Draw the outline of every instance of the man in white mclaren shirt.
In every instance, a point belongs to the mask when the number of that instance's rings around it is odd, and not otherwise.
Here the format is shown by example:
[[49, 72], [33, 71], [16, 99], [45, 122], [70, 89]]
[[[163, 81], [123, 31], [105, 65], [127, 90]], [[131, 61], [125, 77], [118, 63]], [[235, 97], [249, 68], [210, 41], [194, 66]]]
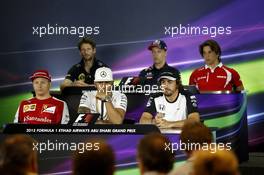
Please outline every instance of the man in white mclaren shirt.
[[187, 91], [183, 89], [181, 82], [181, 78], [179, 72], [175, 70], [175, 71], [171, 70], [171, 71], [162, 72], [158, 80], [161, 86], [162, 91], [164, 92], [155, 94], [150, 97], [145, 110], [141, 117], [140, 122], [142, 124], [155, 124], [161, 128], [182, 128], [184, 121], [188, 118], [195, 121], [199, 121], [199, 114], [197, 110], [197, 106], [196, 97], [192, 95]]
[[106, 67], [101, 67], [96, 70], [95, 75], [95, 81], [94, 79], [95, 85], [97, 90], [93, 91], [85, 91], [82, 96], [81, 98], [79, 107], [78, 112], [79, 114], [90, 113], [97, 113], [101, 114], [97, 121], [96, 124], [121, 124], [123, 121], [125, 114], [127, 106], [127, 99], [126, 95], [121, 93], [121, 92], [116, 91], [112, 91], [113, 83], [113, 77], [111, 69], [110, 69]]

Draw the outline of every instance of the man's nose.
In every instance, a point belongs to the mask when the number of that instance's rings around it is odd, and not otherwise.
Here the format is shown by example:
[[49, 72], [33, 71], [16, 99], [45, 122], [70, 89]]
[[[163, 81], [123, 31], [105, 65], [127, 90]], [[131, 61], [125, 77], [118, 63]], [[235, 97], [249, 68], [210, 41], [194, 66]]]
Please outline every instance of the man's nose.
[[163, 89], [167, 88], [167, 83], [163, 83], [162, 86]]
[[158, 53], [156, 53], [152, 54], [156, 57], [158, 56]]
[[105, 83], [101, 83], [101, 87], [104, 88], [105, 88]]

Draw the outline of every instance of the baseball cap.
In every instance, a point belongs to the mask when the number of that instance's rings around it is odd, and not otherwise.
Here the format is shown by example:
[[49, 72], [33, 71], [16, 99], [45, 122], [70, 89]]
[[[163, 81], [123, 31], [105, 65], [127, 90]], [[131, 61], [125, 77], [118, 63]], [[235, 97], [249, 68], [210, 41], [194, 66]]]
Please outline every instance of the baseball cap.
[[111, 69], [106, 67], [101, 67], [97, 69], [95, 73], [95, 78], [94, 82], [104, 82], [113, 81], [113, 77]]
[[161, 73], [158, 79], [159, 82], [161, 79], [167, 79], [172, 80], [172, 81], [181, 79], [179, 71], [178, 72], [175, 68], [175, 70], [165, 71]]
[[49, 71], [43, 70], [37, 70], [28, 78], [32, 80], [32, 81], [36, 78], [40, 78], [38, 77], [49, 79], [47, 80], [51, 81], [51, 77], [49, 73], [47, 72]]
[[163, 50], [167, 51], [167, 47], [166, 43], [162, 40], [155, 40], [155, 42], [154, 40], [148, 48], [150, 50], [152, 50], [153, 47], [157, 47], [161, 49], [165, 49]]

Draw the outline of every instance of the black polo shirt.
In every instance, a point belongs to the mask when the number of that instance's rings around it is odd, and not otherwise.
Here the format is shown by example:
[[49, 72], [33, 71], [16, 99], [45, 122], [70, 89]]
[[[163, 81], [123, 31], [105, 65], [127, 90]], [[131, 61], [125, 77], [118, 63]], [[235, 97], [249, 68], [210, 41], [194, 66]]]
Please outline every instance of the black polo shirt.
[[180, 72], [176, 68], [169, 66], [166, 62], [165, 64], [162, 68], [158, 69], [154, 66], [154, 64], [148, 68], [145, 69], [140, 72], [139, 76], [141, 79], [141, 83], [144, 85], [158, 85], [158, 79], [161, 73], [165, 71], [165, 72], [169, 72], [176, 69], [176, 71]]
[[92, 66], [90, 70], [90, 73], [86, 72], [85, 67], [84, 61], [82, 60], [77, 64], [73, 65], [66, 75], [65, 79], [68, 79], [74, 82], [76, 80], [84, 80], [85, 83], [89, 84], [93, 84], [94, 82], [95, 77], [95, 73], [96, 69], [100, 68], [101, 67], [109, 67], [106, 64], [101, 61], [94, 58], [95, 59]]

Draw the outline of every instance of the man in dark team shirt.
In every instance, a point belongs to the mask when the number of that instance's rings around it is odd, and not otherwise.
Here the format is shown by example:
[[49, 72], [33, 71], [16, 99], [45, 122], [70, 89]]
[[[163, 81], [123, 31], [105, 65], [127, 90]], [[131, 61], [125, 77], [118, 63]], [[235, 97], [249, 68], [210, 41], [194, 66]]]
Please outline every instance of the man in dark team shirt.
[[101, 61], [96, 59], [95, 55], [96, 53], [96, 43], [88, 38], [84, 38], [79, 42], [78, 46], [82, 59], [79, 63], [72, 66], [70, 70], [68, 72], [62, 84], [61, 85], [61, 89], [65, 89], [64, 88], [69, 86], [84, 87], [95, 84], [94, 83], [94, 77], [96, 69], [102, 67], [109, 67]]
[[181, 84], [181, 80], [180, 75], [178, 71], [174, 69], [174, 70], [166, 72], [162, 72], [158, 80], [160, 82], [163, 92], [155, 94], [150, 97], [146, 107], [145, 111], [142, 115], [140, 121], [141, 124], [155, 124], [161, 128], [178, 128], [182, 127], [184, 122], [187, 118], [195, 121], [199, 121], [199, 114], [197, 110], [197, 106], [196, 97], [188, 92], [189, 91], [184, 90]]
[[[161, 40], [154, 40], [148, 48], [152, 53], [153, 59], [154, 64], [151, 66], [145, 69], [140, 72], [139, 76], [143, 85], [157, 85], [158, 83], [158, 81], [157, 81], [159, 77], [161, 72], [174, 70], [176, 69], [170, 66], [166, 63], [167, 50], [167, 46], [165, 42]], [[175, 70], [179, 72], [177, 69]]]

